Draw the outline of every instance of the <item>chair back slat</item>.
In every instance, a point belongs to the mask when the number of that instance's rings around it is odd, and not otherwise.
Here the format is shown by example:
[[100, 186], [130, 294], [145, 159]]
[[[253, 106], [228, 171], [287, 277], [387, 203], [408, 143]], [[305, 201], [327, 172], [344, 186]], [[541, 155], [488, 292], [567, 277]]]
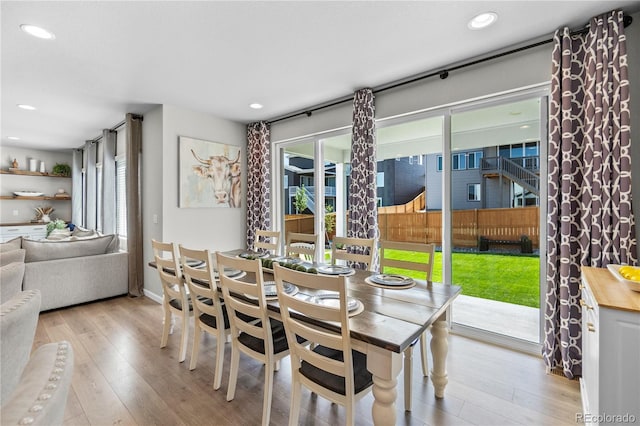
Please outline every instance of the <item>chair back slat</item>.
[[[383, 240], [380, 243], [380, 271], [385, 273], [385, 268], [390, 267], [413, 271], [425, 272], [424, 278], [429, 286], [431, 286], [434, 261], [435, 248], [434, 244], [399, 242]], [[407, 253], [411, 252], [418, 253], [423, 253], [427, 255], [427, 259], [419, 261], [414, 260], [398, 259], [389, 258], [388, 250], [395, 250]]]
[[311, 234], [287, 232], [286, 237], [285, 256], [302, 256], [305, 260], [312, 261], [316, 259], [317, 252], [319, 248], [319, 234]]
[[273, 254], [278, 254], [280, 246], [280, 231], [256, 230], [253, 250], [257, 251], [264, 250], [268, 251]]
[[[374, 258], [376, 250], [376, 239], [351, 238], [347, 237], [341, 237], [335, 236], [332, 242], [332, 253], [331, 260], [332, 264], [336, 264], [337, 259], [352, 262], [354, 267], [361, 269], [373, 270], [374, 266]], [[360, 265], [365, 264], [365, 269]]]

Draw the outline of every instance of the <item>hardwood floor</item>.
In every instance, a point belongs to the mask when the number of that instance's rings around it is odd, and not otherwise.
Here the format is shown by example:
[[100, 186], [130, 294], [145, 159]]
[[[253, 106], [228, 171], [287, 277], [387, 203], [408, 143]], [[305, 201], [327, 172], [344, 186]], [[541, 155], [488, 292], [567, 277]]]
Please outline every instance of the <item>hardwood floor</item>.
[[[40, 316], [34, 347], [51, 341], [70, 340], [75, 352], [75, 370], [65, 414], [65, 425], [257, 425], [261, 422], [264, 369], [250, 358], [242, 356], [235, 400], [226, 402], [226, 393], [229, 371], [230, 345], [227, 345], [222, 386], [217, 392], [212, 389], [216, 340], [210, 336], [203, 337], [197, 369], [189, 372], [190, 344], [187, 361], [178, 363], [179, 320], [166, 348], [160, 349], [162, 310], [160, 305], [146, 298], [120, 298], [44, 313]], [[413, 412], [404, 413], [401, 373], [398, 380], [397, 423], [439, 425], [575, 424], [576, 413], [580, 411], [579, 382], [547, 374], [540, 358], [452, 335], [449, 340], [448, 374], [449, 382], [444, 400], [435, 400], [432, 385], [422, 376], [420, 362], [414, 362], [413, 383]], [[344, 423], [344, 409], [304, 391], [300, 420], [302, 424], [325, 426]], [[288, 424], [290, 365], [287, 357], [275, 375], [271, 425]], [[357, 424], [371, 425], [371, 405], [374, 397], [370, 394], [357, 403]], [[416, 349], [414, 360], [420, 357]]]

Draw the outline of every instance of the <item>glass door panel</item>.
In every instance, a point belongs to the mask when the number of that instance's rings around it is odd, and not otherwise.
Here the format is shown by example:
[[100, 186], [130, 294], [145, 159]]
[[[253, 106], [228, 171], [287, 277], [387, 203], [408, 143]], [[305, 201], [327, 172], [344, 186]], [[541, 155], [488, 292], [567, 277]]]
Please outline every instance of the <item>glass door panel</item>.
[[314, 156], [315, 150], [313, 141], [306, 141], [285, 146], [282, 152], [282, 193], [284, 220], [284, 232], [290, 232], [316, 234], [315, 221], [315, 216], [318, 210], [315, 180], [316, 176], [315, 167], [316, 162]]
[[533, 98], [481, 107], [451, 114], [451, 150], [453, 156], [474, 158], [466, 164], [475, 164], [475, 159], [479, 158], [478, 168], [456, 168], [452, 162], [451, 179], [451, 212], [452, 232], [451, 283], [462, 287], [462, 294], [453, 306], [453, 323], [537, 343], [539, 341], [540, 261], [539, 253], [540, 217], [539, 203], [540, 177], [538, 150], [541, 126], [540, 97]]

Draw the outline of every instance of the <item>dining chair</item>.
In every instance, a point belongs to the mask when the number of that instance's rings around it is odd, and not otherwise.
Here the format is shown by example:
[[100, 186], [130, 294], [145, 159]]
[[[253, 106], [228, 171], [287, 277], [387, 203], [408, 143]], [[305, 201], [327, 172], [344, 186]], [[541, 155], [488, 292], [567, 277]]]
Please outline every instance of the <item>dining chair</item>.
[[[376, 239], [370, 239], [346, 237], [341, 237], [335, 236], [332, 242], [332, 250], [331, 259], [332, 265], [335, 265], [337, 260], [344, 260], [350, 262], [354, 262], [353, 266], [359, 269], [366, 269], [370, 271], [374, 270], [374, 258], [376, 250]], [[365, 268], [361, 267], [363, 263], [367, 266]]]
[[288, 232], [286, 234], [285, 256], [292, 256], [301, 257], [305, 260], [310, 261], [316, 261], [317, 251], [319, 248], [319, 234], [312, 234]]
[[230, 335], [230, 323], [227, 311], [222, 299], [222, 295], [218, 290], [218, 282], [216, 278], [212, 260], [209, 250], [194, 250], [179, 245], [180, 261], [187, 286], [192, 302], [194, 318], [194, 334], [191, 358], [189, 369], [192, 370], [196, 368], [202, 331], [206, 332], [215, 337], [217, 346], [213, 389], [220, 389], [221, 383], [224, 358], [225, 343]]
[[185, 361], [188, 341], [189, 325], [190, 313], [192, 309], [176, 251], [175, 243], [170, 243], [162, 242], [152, 239], [152, 248], [163, 291], [163, 310], [164, 314], [163, 329], [161, 340], [161, 348], [166, 347], [168, 340], [168, 336], [173, 333], [173, 315], [179, 316], [182, 322], [181, 327], [181, 337], [178, 361], [181, 362]]
[[220, 283], [230, 319], [232, 349], [229, 381], [226, 400], [234, 400], [241, 352], [265, 365], [265, 377], [262, 420], [262, 425], [268, 425], [270, 418], [274, 373], [279, 367], [279, 361], [290, 353], [283, 324], [279, 321], [269, 318], [264, 290], [264, 284], [262, 266], [260, 259], [251, 260], [227, 256], [216, 252], [218, 269], [231, 268], [246, 272], [249, 278], [256, 277], [252, 282], [229, 277], [224, 274], [220, 276]]
[[[293, 342], [290, 346], [292, 383], [289, 425], [297, 425], [299, 421], [302, 385], [311, 391], [329, 400], [346, 408], [346, 423], [352, 426], [355, 422], [355, 403], [371, 390], [373, 383], [372, 374], [366, 369], [367, 358], [365, 354], [352, 349], [347, 304], [346, 278], [342, 276], [331, 276], [310, 274], [285, 268], [276, 263], [273, 268], [280, 309], [288, 341]], [[324, 306], [315, 302], [313, 298], [302, 298], [287, 294], [284, 290], [284, 282], [316, 291], [329, 292], [336, 294], [339, 300], [339, 307]], [[303, 320], [300, 314], [305, 318], [339, 325], [339, 330], [333, 327], [329, 329], [313, 326], [307, 321]], [[300, 344], [299, 340], [305, 341], [312, 345]], [[292, 311], [298, 312], [295, 316], [291, 315]]]
[[[435, 244], [431, 244], [389, 241], [383, 239], [380, 243], [380, 272], [384, 273], [386, 268], [397, 268], [401, 270], [423, 272], [428, 288], [432, 287], [432, 276], [434, 261]], [[405, 411], [411, 411], [411, 385], [413, 348], [418, 341], [414, 341], [404, 352], [404, 395]], [[419, 337], [423, 377], [428, 377], [427, 338], [427, 329]], [[393, 250], [402, 252], [405, 254], [410, 252], [426, 254], [428, 258], [423, 261], [408, 260], [406, 256], [402, 259], [390, 257], [386, 250]]]
[[255, 233], [255, 238], [253, 246], [254, 251], [259, 251], [261, 249], [268, 251], [273, 254], [278, 254], [280, 250], [279, 251], [280, 239], [280, 231], [256, 230]]

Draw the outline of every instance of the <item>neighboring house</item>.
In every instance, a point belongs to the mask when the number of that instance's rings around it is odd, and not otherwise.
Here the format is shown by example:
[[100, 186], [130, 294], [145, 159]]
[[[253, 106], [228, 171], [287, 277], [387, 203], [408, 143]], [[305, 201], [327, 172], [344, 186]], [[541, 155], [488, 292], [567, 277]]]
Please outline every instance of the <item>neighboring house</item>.
[[[307, 208], [304, 213], [314, 214], [316, 211], [315, 194], [314, 169], [314, 163], [313, 159], [299, 156], [288, 155], [285, 155], [283, 180], [285, 205], [285, 214], [296, 214], [294, 203], [295, 196], [298, 189], [302, 186], [307, 195]], [[329, 164], [325, 166], [325, 180], [324, 184], [325, 192], [325, 205], [330, 205], [335, 211], [336, 201], [336, 192], [335, 165]]]
[[[539, 142], [528, 142], [482, 148], [470, 151], [452, 153], [451, 193], [452, 209], [457, 210], [484, 208], [503, 208], [539, 205], [539, 189], [540, 185], [539, 168]], [[442, 154], [427, 154], [426, 200], [427, 210], [442, 210], [442, 171], [443, 167]]]

